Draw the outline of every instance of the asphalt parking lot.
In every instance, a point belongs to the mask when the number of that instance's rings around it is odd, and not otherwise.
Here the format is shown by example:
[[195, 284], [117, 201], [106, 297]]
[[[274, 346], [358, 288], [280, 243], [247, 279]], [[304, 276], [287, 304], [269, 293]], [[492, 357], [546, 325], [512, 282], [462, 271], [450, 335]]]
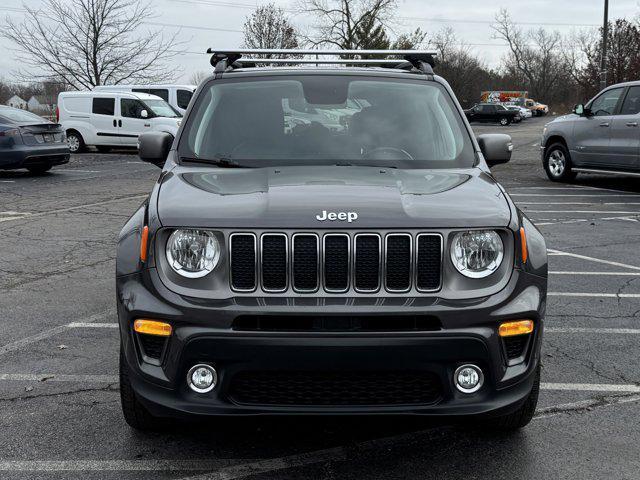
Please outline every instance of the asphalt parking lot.
[[478, 431], [463, 424], [450, 426], [414, 419], [254, 419], [188, 424], [165, 433], [143, 434], [130, 430], [121, 416], [117, 380], [118, 339], [114, 293], [115, 241], [122, 225], [150, 190], [160, 170], [140, 162], [132, 152], [74, 155], [70, 163], [38, 178], [22, 172], [0, 172], [0, 479], [230, 479], [234, 478], [419, 479], [533, 478], [640, 479], [640, 261], [637, 254], [640, 229], [640, 182], [633, 178], [581, 175], [574, 184], [553, 184], [546, 179], [539, 160], [539, 136], [546, 119], [533, 119], [506, 128], [492, 125], [473, 126], [477, 133], [494, 131], [511, 134], [516, 147], [511, 164], [496, 167], [494, 173], [547, 238], [551, 271], [543, 356], [543, 387], [536, 419], [524, 431], [508, 436]]

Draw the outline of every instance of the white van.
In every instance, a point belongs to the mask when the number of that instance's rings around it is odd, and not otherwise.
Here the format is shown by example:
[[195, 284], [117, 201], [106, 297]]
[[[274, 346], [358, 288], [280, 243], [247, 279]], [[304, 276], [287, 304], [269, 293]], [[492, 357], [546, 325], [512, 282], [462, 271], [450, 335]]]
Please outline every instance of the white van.
[[184, 115], [184, 114], [195, 91], [198, 86], [192, 85], [166, 85], [116, 85], [100, 86], [94, 87], [93, 91], [133, 92], [131, 93], [144, 93], [158, 96], [167, 102], [177, 110]]
[[66, 133], [70, 148], [72, 153], [81, 152], [87, 145], [96, 146], [102, 153], [114, 147], [137, 147], [138, 137], [141, 133], [152, 131], [167, 132], [175, 136], [180, 124], [182, 115], [161, 98], [152, 95], [135, 93], [89, 91], [91, 92], [63, 92], [59, 94], [57, 116]]

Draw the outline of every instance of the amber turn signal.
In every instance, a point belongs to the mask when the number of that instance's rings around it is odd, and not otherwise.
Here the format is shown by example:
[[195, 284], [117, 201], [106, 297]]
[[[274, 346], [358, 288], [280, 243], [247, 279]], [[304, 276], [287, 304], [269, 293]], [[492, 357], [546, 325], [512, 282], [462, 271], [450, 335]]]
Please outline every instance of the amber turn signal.
[[521, 252], [521, 256], [523, 264], [527, 262], [528, 256], [528, 251], [526, 235], [524, 227], [521, 227], [520, 230]]
[[531, 320], [520, 320], [518, 321], [514, 321], [503, 323], [499, 326], [498, 332], [500, 337], [508, 337], [527, 334], [533, 332], [534, 326], [534, 322]]
[[137, 319], [134, 323], [134, 329], [137, 333], [160, 336], [170, 336], [172, 332], [172, 328], [170, 324], [163, 322], [154, 320], [144, 319]]
[[142, 230], [141, 236], [140, 251], [140, 259], [142, 262], [146, 262], [147, 258], [148, 246], [148, 242], [149, 230], [148, 226], [144, 226]]

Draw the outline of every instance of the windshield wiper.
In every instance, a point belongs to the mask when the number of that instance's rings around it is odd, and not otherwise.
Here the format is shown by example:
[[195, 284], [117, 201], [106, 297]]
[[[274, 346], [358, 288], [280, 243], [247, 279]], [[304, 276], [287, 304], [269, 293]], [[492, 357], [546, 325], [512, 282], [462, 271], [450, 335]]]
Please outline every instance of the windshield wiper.
[[230, 158], [226, 157], [222, 157], [210, 159], [199, 158], [185, 157], [180, 157], [181, 162], [197, 163], [211, 165], [215, 165], [224, 168], [252, 168], [248, 166], [240, 164], [234, 160]]
[[380, 164], [370, 163], [356, 162], [352, 163], [348, 162], [336, 162], [335, 165], [336, 166], [353, 167], [351, 166], [363, 167], [367, 167], [390, 168], [395, 169], [399, 167], [393, 165]]

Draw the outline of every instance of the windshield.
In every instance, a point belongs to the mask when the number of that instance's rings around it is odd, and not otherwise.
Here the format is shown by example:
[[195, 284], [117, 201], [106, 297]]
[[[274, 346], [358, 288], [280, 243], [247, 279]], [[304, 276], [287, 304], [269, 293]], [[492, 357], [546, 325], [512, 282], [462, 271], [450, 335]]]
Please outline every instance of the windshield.
[[438, 168], [471, 167], [475, 159], [470, 137], [447, 91], [439, 83], [416, 79], [370, 78], [359, 76], [309, 75], [294, 77], [249, 78], [227, 82], [214, 79], [197, 98], [179, 145], [179, 153], [183, 157], [205, 160], [228, 159], [251, 166], [301, 164], [376, 164], [409, 168]]
[[48, 123], [48, 121], [39, 116], [32, 113], [16, 109], [2, 108], [4, 109], [0, 109], [0, 118], [7, 119], [14, 122], [18, 122], [22, 123], [25, 122]]
[[182, 116], [181, 114], [165, 101], [160, 99], [155, 100], [151, 99], [149, 100], [145, 100], [144, 103], [152, 113], [156, 116], [162, 117], [177, 118]]

